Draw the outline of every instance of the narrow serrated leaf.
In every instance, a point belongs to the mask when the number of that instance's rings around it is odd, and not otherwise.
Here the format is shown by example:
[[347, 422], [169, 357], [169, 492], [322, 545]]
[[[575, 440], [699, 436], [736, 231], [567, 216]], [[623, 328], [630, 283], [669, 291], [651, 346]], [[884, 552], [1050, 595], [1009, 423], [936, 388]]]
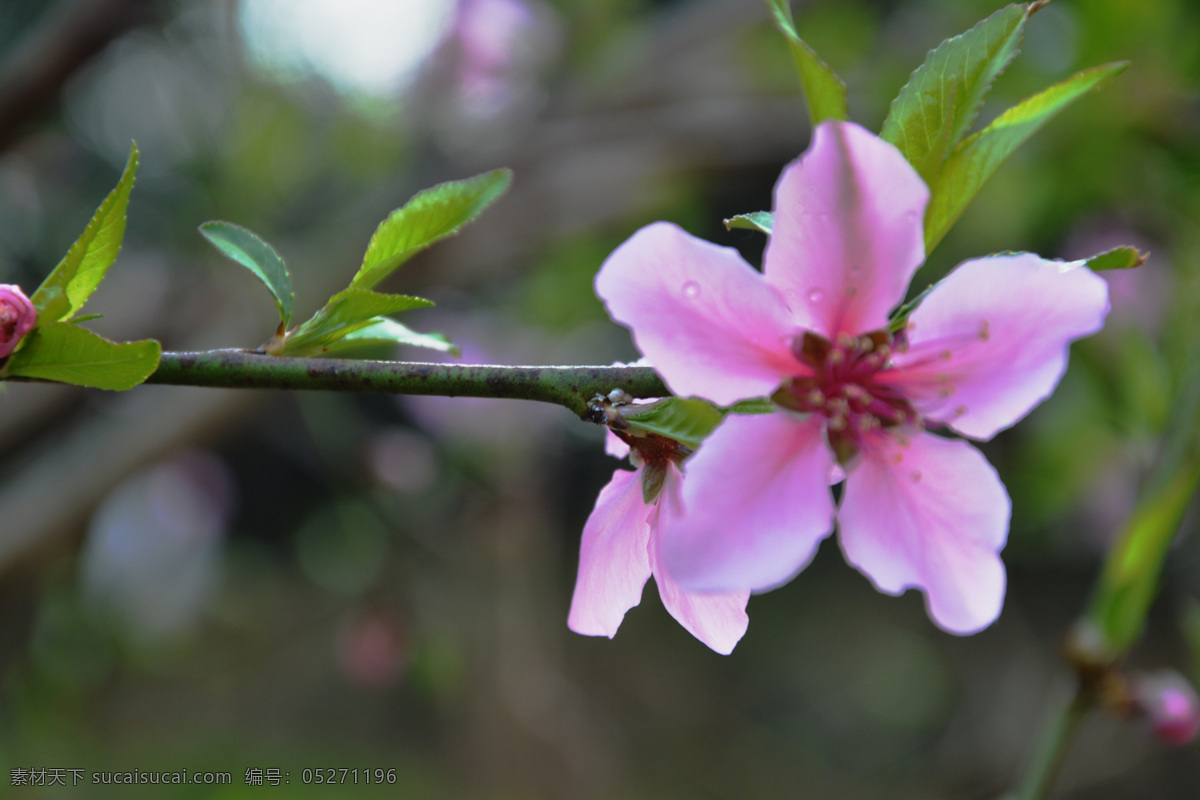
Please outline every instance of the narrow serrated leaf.
[[79, 312], [106, 275], [108, 269], [115, 261], [120, 250], [126, 225], [126, 214], [138, 164], [139, 152], [135, 142], [131, 147], [127, 163], [116, 186], [98, 207], [82, 234], [72, 245], [65, 256], [46, 278], [30, 299], [37, 309], [40, 324], [70, 319]]
[[1139, 267], [1145, 264], [1149, 254], [1143, 254], [1132, 247], [1122, 246], [1086, 259], [1086, 266], [1094, 271], [1099, 271], [1117, 269], [1130, 269]]
[[961, 141], [947, 159], [931, 189], [932, 197], [925, 217], [925, 236], [927, 253], [934, 248], [986, 182], [1011, 154], [1046, 122], [1082, 95], [1103, 85], [1127, 66], [1127, 61], [1086, 69], [1009, 108], [984, 129]]
[[879, 136], [897, 147], [927, 183], [933, 185], [945, 159], [969, 128], [994, 81], [1019, 51], [1024, 26], [1031, 12], [1030, 5], [1014, 4], [999, 10], [964, 33], [947, 40], [930, 52], [922, 65], [915, 70], [892, 104]]
[[1103, 637], [1111, 656], [1120, 658], [1138, 638], [1157, 590], [1164, 562], [1200, 486], [1200, 359], [1194, 346], [1185, 362], [1185, 368], [1177, 383], [1157, 462], [1143, 484], [1137, 504], [1110, 548], [1091, 605], [1089, 617]]
[[767, 235], [771, 235], [773, 224], [773, 216], [771, 212], [762, 211], [741, 214], [723, 220], [726, 230], [745, 229], [757, 231]]
[[349, 288], [333, 296], [326, 305], [295, 330], [287, 334], [282, 350], [278, 355], [296, 356], [319, 355], [340, 339], [375, 323], [377, 317], [416, 308], [430, 306], [432, 302], [423, 298], [394, 294], [385, 294], [357, 288]]
[[1125, 525], [1108, 557], [1093, 600], [1091, 616], [1102, 632], [1109, 649], [1116, 654], [1124, 653], [1141, 633], [1149, 607], [1156, 593], [1164, 559], [1200, 484], [1200, 465], [1191, 462], [1178, 472], [1171, 480], [1143, 498]]
[[110, 341], [77, 325], [60, 322], [39, 323], [27, 337], [22, 348], [13, 355], [7, 367], [7, 375], [42, 379], [100, 389], [127, 390], [144, 382], [157, 368], [161, 354], [161, 344], [153, 339], [119, 343]]
[[338, 340], [326, 345], [324, 355], [331, 355], [370, 346], [401, 345], [420, 347], [457, 356], [461, 355], [461, 349], [449, 341], [444, 335], [437, 333], [419, 333], [398, 322], [387, 317], [375, 317], [367, 325], [344, 336]]
[[722, 420], [723, 416], [718, 408], [707, 401], [696, 398], [672, 397], [644, 405], [623, 406], [620, 413], [632, 428], [668, 437], [694, 449]]
[[378, 226], [368, 245], [362, 265], [350, 284], [350, 288], [371, 289], [416, 253], [434, 243], [455, 233], [474, 218], [506, 190], [511, 180], [511, 170], [499, 169], [463, 180], [443, 183], [418, 193], [402, 207], [394, 211]]
[[796, 65], [810, 117], [813, 127], [825, 119], [845, 120], [849, 118], [845, 84], [834, 72], [797, 33], [788, 0], [766, 0], [776, 26], [787, 40]]
[[294, 296], [290, 275], [283, 260], [271, 245], [247, 228], [226, 221], [209, 221], [198, 226], [201, 235], [228, 258], [245, 267], [265, 285], [274, 299], [279, 313], [282, 326], [286, 328], [290, 323], [293, 308]]

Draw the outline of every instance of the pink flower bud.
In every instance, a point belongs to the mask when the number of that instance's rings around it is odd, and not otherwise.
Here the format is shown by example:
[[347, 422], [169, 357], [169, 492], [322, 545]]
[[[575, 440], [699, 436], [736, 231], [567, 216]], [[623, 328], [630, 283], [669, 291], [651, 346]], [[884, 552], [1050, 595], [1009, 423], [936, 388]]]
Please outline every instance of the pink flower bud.
[[7, 284], [0, 284], [0, 359], [10, 355], [24, 336], [35, 327], [37, 316], [36, 309], [18, 286]]
[[1133, 682], [1133, 691], [1135, 704], [1150, 720], [1154, 734], [1163, 743], [1172, 746], [1182, 746], [1191, 742], [1200, 732], [1200, 701], [1194, 688], [1179, 674], [1170, 670], [1138, 676]]

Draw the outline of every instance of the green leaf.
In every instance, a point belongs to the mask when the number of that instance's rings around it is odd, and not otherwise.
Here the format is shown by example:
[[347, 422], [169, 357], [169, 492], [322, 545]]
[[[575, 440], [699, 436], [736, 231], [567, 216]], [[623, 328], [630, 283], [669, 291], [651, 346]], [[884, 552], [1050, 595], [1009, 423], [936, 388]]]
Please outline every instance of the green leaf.
[[1127, 61], [1094, 67], [1080, 72], [1008, 109], [984, 129], [960, 142], [946, 161], [936, 179], [930, 185], [932, 195], [925, 222], [926, 251], [931, 251], [962, 213], [989, 178], [1011, 154], [1046, 122], [1082, 95], [1103, 85], [1127, 66]]
[[1119, 659], [1138, 638], [1155, 592], [1166, 555], [1200, 484], [1200, 357], [1200, 351], [1192, 347], [1176, 391], [1158, 459], [1144, 486], [1135, 510], [1123, 527], [1109, 553], [1091, 604], [1089, 619], [1102, 634], [1112, 657]]
[[888, 332], [894, 334], [898, 333], [907, 326], [909, 316], [920, 304], [933, 289], [933, 285], [929, 285], [913, 299], [902, 304], [893, 312], [888, 321]]
[[746, 415], [777, 412], [778, 408], [769, 398], [763, 397], [739, 401], [728, 407], [722, 410], [725, 413], [730, 413]]
[[1041, 3], [1008, 5], [961, 35], [948, 39], [931, 52], [893, 101], [880, 133], [881, 138], [895, 145], [929, 185], [933, 185], [945, 159], [970, 126], [993, 82], [1019, 51], [1024, 25], [1030, 15]]
[[694, 449], [724, 419], [719, 409], [708, 402], [697, 398], [670, 397], [653, 403], [642, 405], [622, 406], [620, 414], [635, 429], [668, 437]]
[[93, 388], [113, 390], [127, 390], [144, 382], [157, 368], [161, 354], [161, 345], [155, 340], [114, 343], [76, 325], [60, 322], [40, 323], [27, 337], [21, 349], [12, 355], [7, 368], [8, 375], [43, 379]]
[[819, 57], [813, 49], [798, 36], [788, 0], [766, 0], [776, 25], [787, 41], [798, 71], [811, 121], [813, 126], [827, 119], [845, 120], [849, 118], [845, 84]]
[[444, 183], [418, 193], [402, 207], [394, 211], [378, 226], [369, 243], [362, 265], [350, 284], [350, 288], [371, 289], [416, 253], [434, 243], [455, 233], [501, 195], [511, 182], [511, 170], [500, 169], [463, 180]]
[[286, 336], [280, 355], [294, 356], [319, 355], [327, 351], [330, 346], [350, 334], [377, 323], [376, 317], [416, 308], [430, 306], [433, 302], [420, 298], [403, 295], [378, 293], [363, 289], [349, 288], [335, 295], [311, 318]]
[[264, 284], [274, 298], [280, 317], [282, 327], [286, 328], [290, 323], [293, 310], [294, 293], [290, 276], [283, 260], [272, 246], [248, 229], [226, 221], [209, 221], [198, 226], [201, 235], [228, 258], [248, 269]]
[[437, 333], [426, 334], [417, 332], [398, 322], [387, 317], [375, 317], [367, 325], [348, 334], [326, 346], [325, 355], [331, 355], [367, 347], [403, 345], [421, 347], [457, 356], [461, 355], [461, 349], [449, 341], [444, 335]]
[[1086, 266], [1095, 271], [1100, 271], [1114, 269], [1129, 269], [1142, 266], [1148, 258], [1148, 254], [1143, 254], [1131, 247], [1118, 247], [1087, 259]]
[[1157, 589], [1158, 579], [1165, 556], [1200, 483], [1200, 466], [1194, 462], [1177, 472], [1173, 479], [1143, 499], [1125, 526], [1107, 560], [1092, 607], [1091, 617], [1103, 633], [1107, 645], [1115, 656], [1125, 652], [1140, 635], [1148, 609]]
[[80, 237], [74, 242], [64, 257], [38, 288], [30, 299], [38, 311], [39, 324], [71, 319], [83, 306], [101, 282], [120, 251], [126, 224], [126, 213], [138, 166], [139, 152], [135, 142], [131, 147], [127, 163], [117, 185], [99, 206]]
[[773, 216], [771, 212], [761, 211], [737, 215], [723, 220], [727, 230], [740, 229], [754, 230], [770, 236], [773, 225]]

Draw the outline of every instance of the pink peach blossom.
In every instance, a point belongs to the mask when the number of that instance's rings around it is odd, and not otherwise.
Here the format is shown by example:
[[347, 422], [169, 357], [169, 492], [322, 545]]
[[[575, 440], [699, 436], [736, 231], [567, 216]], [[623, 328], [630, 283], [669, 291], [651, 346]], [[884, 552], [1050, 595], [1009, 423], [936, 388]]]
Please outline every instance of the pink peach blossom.
[[[1028, 253], [968, 260], [937, 285], [894, 336], [889, 331], [889, 311], [903, 299], [912, 275], [924, 260], [923, 223], [929, 190], [898, 150], [855, 124], [826, 121], [815, 130], [811, 149], [783, 171], [775, 190], [774, 225], [760, 274], [733, 250], [696, 239], [672, 224], [656, 223], [640, 230], [607, 259], [595, 283], [613, 318], [631, 328], [636, 344], [676, 394], [701, 396], [721, 405], [766, 394], [780, 413], [728, 416], [687, 463], [679, 513], [663, 521], [659, 544], [666, 568], [681, 587], [694, 591], [766, 590], [784, 584], [806, 565], [837, 520], [844, 556], [886, 594], [921, 589], [935, 623], [963, 635], [987, 627], [1000, 613], [1007, 579], [999, 554], [1007, 538], [1011, 503], [995, 471], [971, 444], [927, 432], [936, 426], [981, 441], [1014, 424], [1053, 391], [1066, 367], [1069, 342], [1099, 330], [1109, 307], [1106, 283], [1079, 263], [1053, 262]], [[827, 484], [839, 465], [847, 476], [837, 510]]]
[[628, 453], [637, 467], [636, 471], [617, 470], [609, 484], [602, 489], [584, 529], [577, 580], [568, 620], [569, 629], [581, 634], [614, 637], [627, 611], [639, 603], [647, 580], [653, 575], [664, 607], [689, 632], [719, 654], [729, 654], [748, 628], [748, 618], [745, 611], [749, 590], [715, 593], [691, 593], [681, 588], [662, 570], [658, 532], [660, 519], [678, 506], [682, 476], [675, 462], [668, 458], [653, 459], [665, 473], [661, 486], [647, 502], [643, 488], [646, 460], [610, 433], [606, 451], [619, 458]]
[[0, 284], [0, 359], [9, 356], [16, 348], [22, 338], [35, 327], [37, 316], [36, 309], [18, 286], [9, 284]]

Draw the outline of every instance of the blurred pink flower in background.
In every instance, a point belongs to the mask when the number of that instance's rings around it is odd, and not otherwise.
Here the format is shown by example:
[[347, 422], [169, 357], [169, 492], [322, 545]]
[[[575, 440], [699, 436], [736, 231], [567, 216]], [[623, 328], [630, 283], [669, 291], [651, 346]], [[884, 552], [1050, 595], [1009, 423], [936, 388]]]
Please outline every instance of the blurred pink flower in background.
[[1189, 744], [1200, 734], [1200, 698], [1193, 687], [1179, 673], [1169, 670], [1135, 676], [1132, 680], [1133, 697], [1136, 709], [1144, 713], [1149, 720], [1154, 734], [1161, 742], [1170, 746], [1181, 746]]
[[1108, 328], [1138, 327], [1153, 337], [1161, 332], [1170, 291], [1172, 269], [1169, 254], [1134, 227], [1120, 220], [1098, 218], [1083, 222], [1072, 230], [1063, 248], [1067, 260], [1084, 259], [1120, 247], [1131, 247], [1148, 256], [1150, 267], [1099, 272], [1109, 285], [1113, 309], [1106, 323]]
[[898, 150], [857, 125], [827, 121], [816, 129], [811, 149], [783, 172], [775, 189], [774, 226], [760, 275], [732, 249], [714, 246], [663, 222], [641, 229], [608, 258], [595, 281], [612, 317], [630, 327], [637, 345], [677, 395], [698, 395], [721, 405], [770, 394], [780, 413], [728, 416], [687, 463], [681, 494], [683, 514], [665, 517], [660, 544], [667, 569], [682, 587], [697, 591], [767, 590], [787, 582], [811, 560], [820, 541], [831, 533], [836, 513], [827, 480], [837, 464], [846, 469], [846, 485], [837, 516], [844, 556], [888, 595], [919, 587], [936, 624], [961, 635], [989, 626], [999, 615], [1007, 582], [999, 553], [1007, 540], [1010, 500], [995, 471], [972, 445], [927, 433], [934, 425], [982, 441], [1009, 427], [1052, 392], [1066, 368], [1069, 342], [1099, 330], [1109, 307], [1106, 282], [1080, 265], [1016, 254], [966, 261], [939, 284], [893, 337], [887, 312], [902, 300], [912, 275], [924, 260], [923, 219], [930, 192]]
[[183, 451], [124, 481], [108, 495], [91, 520], [80, 566], [88, 596], [99, 607], [106, 609], [130, 634], [146, 639], [166, 637], [188, 629], [199, 619], [218, 588], [222, 544], [234, 505], [234, 481], [227, 467], [217, 456], [205, 451]]
[[10, 284], [0, 284], [0, 358], [6, 357], [14, 351], [21, 340], [36, 325], [37, 317], [36, 309], [18, 286]]
[[[451, 89], [443, 108], [442, 135], [466, 150], [495, 145], [497, 136], [506, 141], [540, 106], [543, 99], [539, 84], [542, 75], [561, 49], [562, 25], [554, 9], [536, 0], [459, 0], [452, 25], [443, 45], [441, 57], [448, 68], [446, 77]], [[481, 129], [464, 131], [464, 126]]]
[[384, 689], [398, 682], [403, 675], [408, 659], [408, 638], [403, 625], [387, 613], [376, 611], [363, 611], [346, 620], [339, 630], [336, 646], [337, 659], [340, 670], [346, 679], [353, 683], [368, 689]]
[[[584, 529], [577, 580], [568, 621], [570, 629], [580, 634], [614, 637], [627, 611], [640, 602], [646, 581], [653, 575], [665, 608], [685, 629], [718, 653], [729, 654], [748, 628], [748, 618], [745, 611], [749, 590], [718, 593], [695, 593], [684, 590], [663, 571], [659, 549], [658, 522], [665, 509], [668, 515], [678, 508], [682, 477], [677, 465], [668, 457], [654, 458], [650, 463], [610, 434], [605, 451], [618, 458], [627, 453], [637, 468], [634, 472], [618, 469], [609, 484], [602, 489]], [[644, 490], [647, 469], [661, 470], [661, 484]]]
[[398, 426], [378, 430], [367, 443], [366, 458], [370, 473], [379, 482], [390, 489], [405, 494], [418, 494], [427, 490], [436, 484], [440, 470], [436, 449], [431, 441], [421, 434]]
[[514, 50], [520, 47], [522, 36], [534, 22], [534, 16], [529, 7], [520, 0], [459, 0], [455, 30], [462, 53], [460, 73], [464, 86], [486, 85], [507, 69], [514, 58]]

